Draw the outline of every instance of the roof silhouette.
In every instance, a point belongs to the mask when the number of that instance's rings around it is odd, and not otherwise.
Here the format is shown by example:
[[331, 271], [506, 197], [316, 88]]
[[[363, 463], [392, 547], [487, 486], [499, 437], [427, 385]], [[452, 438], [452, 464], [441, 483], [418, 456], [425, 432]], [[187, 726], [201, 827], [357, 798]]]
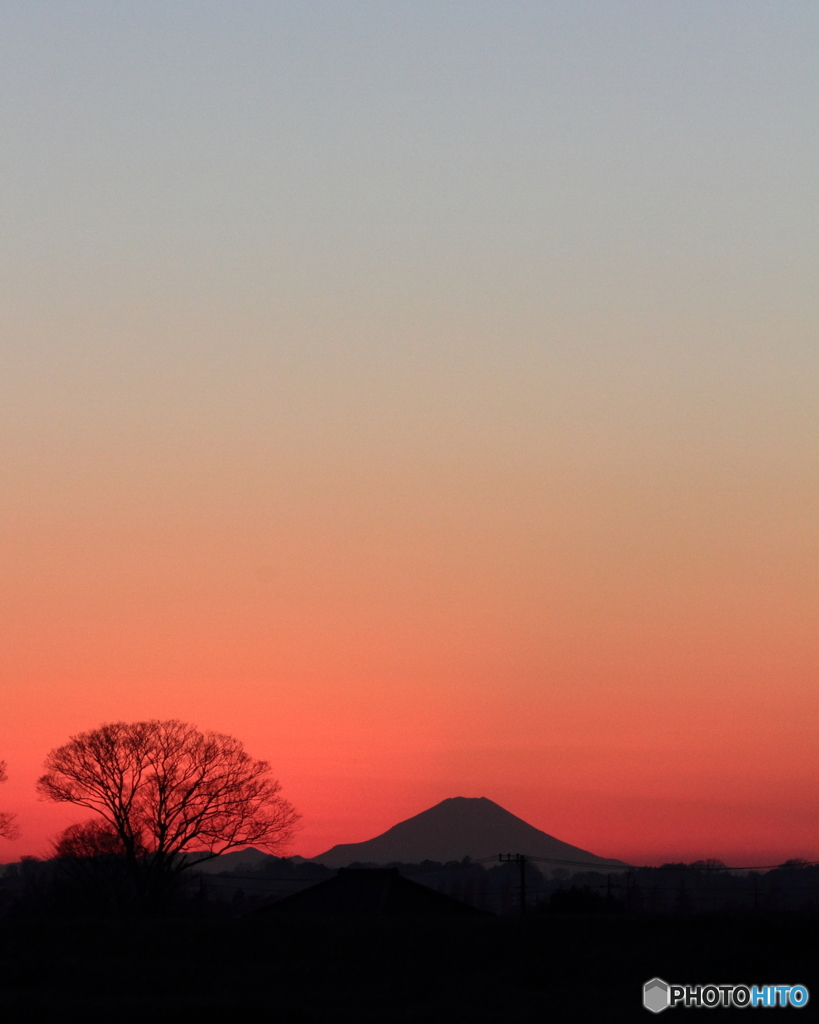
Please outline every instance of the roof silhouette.
[[424, 917], [451, 916], [486, 916], [486, 912], [401, 876], [396, 868], [386, 869], [358, 869], [348, 868], [339, 870], [337, 875], [261, 908], [256, 914], [287, 914], [316, 917], [327, 916], [349, 917], [353, 916]]
[[338, 845], [311, 859], [330, 867], [343, 867], [354, 863], [365, 864], [419, 863], [425, 860], [444, 862], [462, 859], [467, 856], [474, 860], [497, 858], [499, 853], [520, 853], [530, 857], [598, 865], [623, 865], [620, 861], [604, 858], [564, 842], [534, 827], [485, 797], [473, 798], [456, 797], [448, 799], [394, 826], [375, 838], [359, 843]]

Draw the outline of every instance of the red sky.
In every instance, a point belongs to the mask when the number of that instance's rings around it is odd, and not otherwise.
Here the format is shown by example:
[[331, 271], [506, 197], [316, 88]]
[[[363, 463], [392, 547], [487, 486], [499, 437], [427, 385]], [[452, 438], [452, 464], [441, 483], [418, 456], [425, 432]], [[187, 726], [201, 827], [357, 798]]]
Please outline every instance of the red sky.
[[127, 462], [102, 466], [100, 489], [55, 495], [44, 512], [16, 517], [6, 560], [3, 749], [11, 780], [2, 790], [3, 807], [18, 810], [24, 835], [2, 855], [46, 854], [49, 837], [72, 813], [35, 803], [32, 784], [47, 750], [106, 720], [175, 717], [239, 736], [253, 754], [268, 759], [305, 820], [292, 852], [315, 854], [337, 842], [364, 840], [449, 795], [487, 796], [544, 830], [593, 852], [639, 862], [712, 856], [733, 862], [769, 863], [789, 856], [816, 857], [815, 680], [814, 604], [803, 557], [813, 544], [794, 499], [718, 475], [686, 481], [661, 470], [624, 473], [504, 466], [417, 470], [407, 481], [394, 467], [354, 465], [349, 473], [272, 474], [264, 489], [225, 466], [225, 488], [204, 508], [202, 480], [154, 476], [149, 489]]

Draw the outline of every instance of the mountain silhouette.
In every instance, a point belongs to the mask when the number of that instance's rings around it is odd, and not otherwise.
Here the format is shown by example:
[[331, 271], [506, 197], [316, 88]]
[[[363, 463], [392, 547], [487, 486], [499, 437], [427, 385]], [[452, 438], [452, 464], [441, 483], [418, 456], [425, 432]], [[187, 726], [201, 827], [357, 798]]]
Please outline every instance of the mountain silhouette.
[[529, 824], [485, 797], [473, 798], [456, 797], [448, 799], [394, 826], [375, 838], [359, 843], [336, 845], [326, 852], [310, 859], [332, 868], [345, 867], [353, 863], [373, 864], [406, 863], [419, 863], [425, 860], [444, 862], [462, 859], [467, 856], [474, 860], [497, 857], [501, 853], [518, 853], [534, 857], [579, 864], [592, 865], [627, 866], [622, 862], [600, 857], [555, 838]]
[[238, 851], [230, 851], [212, 859], [199, 861], [200, 855], [195, 851], [188, 854], [189, 859], [195, 863], [197, 871], [209, 874], [216, 874], [224, 872], [240, 872], [245, 870], [257, 868], [263, 863], [277, 859], [272, 855], [267, 854], [253, 847], [248, 847]]

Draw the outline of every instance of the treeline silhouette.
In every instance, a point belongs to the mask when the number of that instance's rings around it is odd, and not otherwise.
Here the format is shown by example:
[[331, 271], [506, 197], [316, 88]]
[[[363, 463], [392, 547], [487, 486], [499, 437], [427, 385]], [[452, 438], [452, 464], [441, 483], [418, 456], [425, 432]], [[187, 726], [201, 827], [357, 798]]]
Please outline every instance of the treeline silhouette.
[[[795, 860], [766, 871], [734, 871], [714, 861], [627, 869], [612, 873], [593, 871], [571, 872], [563, 867], [550, 870], [531, 862], [526, 864], [525, 910], [535, 914], [636, 914], [689, 915], [788, 912], [819, 913], [819, 866]], [[60, 856], [42, 861], [31, 857], [6, 867], [0, 879], [0, 916], [133, 916], [145, 910], [127, 861], [114, 850], [89, 856]], [[307, 860], [270, 856], [256, 864], [222, 872], [190, 870], [180, 874], [163, 907], [152, 909], [157, 914], [227, 918], [246, 914], [335, 875], [337, 871]], [[505, 917], [518, 916], [522, 910], [519, 867], [510, 863], [486, 864], [465, 858], [458, 862], [392, 863], [401, 875], [477, 908]], [[377, 865], [352, 864], [360, 869]]]
[[[592, 871], [572, 872], [564, 868], [548, 870], [528, 861], [526, 865], [526, 908], [531, 913], [619, 913], [687, 915], [691, 914], [787, 911], [819, 912], [819, 866], [795, 860], [766, 871], [733, 871], [715, 861], [628, 869], [614, 873]], [[516, 865], [509, 863], [488, 864], [465, 859], [459, 862], [391, 863], [402, 875], [478, 908], [510, 917], [520, 913], [520, 874]], [[210, 900], [228, 902], [241, 911], [249, 911], [336, 873], [320, 865], [273, 857], [252, 869], [211, 875], [200, 881]], [[351, 867], [376, 867], [369, 864], [355, 864]]]
[[[289, 887], [311, 883], [313, 869], [296, 862], [266, 865], [263, 871], [204, 878], [204, 899], [195, 883], [160, 915], [96, 914], [52, 902], [59, 865], [28, 860], [3, 877], [5, 895], [17, 894], [0, 919], [0, 997], [8, 1020], [158, 1022], [200, 1019], [282, 1019], [309, 1024], [331, 1021], [346, 1024], [441, 1024], [464, 1020], [480, 1024], [542, 1021], [617, 1022], [643, 1019], [642, 984], [655, 975], [674, 982], [799, 983], [815, 989], [819, 916], [802, 911], [714, 912], [610, 912], [600, 881], [559, 880], [559, 887], [522, 918], [513, 913], [514, 891], [508, 916], [413, 919], [379, 917], [281, 918], [234, 905], [235, 892], [244, 891], [247, 901], [256, 885]], [[414, 877], [450, 874], [454, 882], [463, 866], [429, 865]], [[503, 867], [482, 869], [494, 880], [507, 870], [513, 887], [515, 872]]]
[[[516, 865], [461, 862], [400, 865], [402, 874], [449, 895], [472, 900], [499, 913], [479, 917], [411, 919], [382, 917], [281, 918], [258, 911], [273, 900], [336, 875], [320, 864], [273, 857], [255, 866], [216, 874], [193, 871], [167, 903], [149, 914], [129, 890], [130, 876], [114, 861], [27, 860], [7, 867], [0, 881], [0, 999], [9, 1020], [156, 1022], [222, 1018], [284, 1019], [312, 1024], [331, 1021], [343, 1024], [429, 1024], [555, 1021], [621, 1022], [643, 1019], [642, 984], [655, 975], [674, 982], [800, 983], [814, 991], [819, 957], [819, 914], [814, 910], [819, 874], [814, 866], [787, 865], [754, 878], [686, 864], [607, 875], [595, 871], [566, 876], [527, 865], [529, 905], [526, 916], [518, 914], [519, 874]], [[661, 889], [663, 902], [651, 904]]]

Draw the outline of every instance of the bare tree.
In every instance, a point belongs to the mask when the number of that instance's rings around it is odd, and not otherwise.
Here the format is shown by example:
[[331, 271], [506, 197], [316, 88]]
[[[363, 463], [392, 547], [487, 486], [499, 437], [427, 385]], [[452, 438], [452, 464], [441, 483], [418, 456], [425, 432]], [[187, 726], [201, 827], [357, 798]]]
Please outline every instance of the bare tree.
[[[8, 839], [13, 839], [18, 838], [19, 832], [16, 826], [14, 814], [6, 812], [0, 812], [0, 837]], [[0, 761], [0, 782], [7, 782], [6, 765], [4, 761]]]
[[252, 759], [236, 738], [213, 732], [203, 732], [184, 722], [155, 720], [133, 723], [112, 723], [78, 735], [49, 754], [37, 786], [42, 797], [87, 808], [102, 817], [65, 830], [57, 848], [64, 856], [119, 855], [129, 865], [143, 899], [160, 898], [186, 868], [237, 847], [253, 845], [276, 851], [285, 846], [292, 836], [299, 817], [289, 803], [279, 796], [280, 784], [271, 777], [268, 762]]

